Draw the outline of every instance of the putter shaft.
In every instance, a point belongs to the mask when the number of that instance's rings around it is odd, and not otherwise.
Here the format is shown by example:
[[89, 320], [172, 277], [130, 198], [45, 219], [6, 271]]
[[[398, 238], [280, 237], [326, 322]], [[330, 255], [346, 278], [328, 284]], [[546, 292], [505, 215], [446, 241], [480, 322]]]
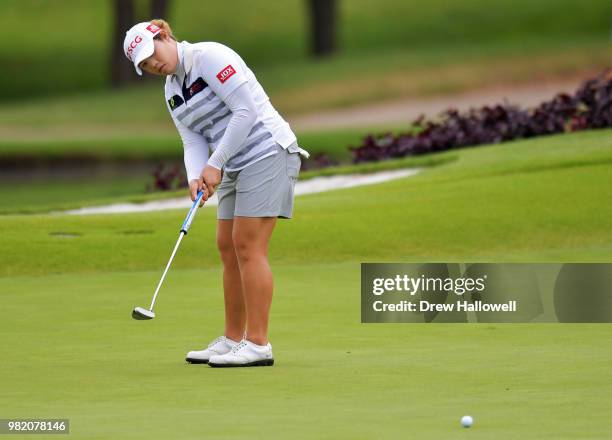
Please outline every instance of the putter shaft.
[[159, 291], [161, 287], [175, 255], [181, 242], [183, 238], [187, 233], [189, 229], [197, 211], [200, 202], [204, 194], [204, 191], [199, 191], [198, 196], [194, 202], [181, 228], [179, 237], [174, 248], [170, 258], [155, 291], [149, 310], [152, 312]]
[[184, 236], [185, 236], [185, 232], [181, 231], [171, 256], [160, 280], [155, 291], [149, 310], [152, 311], [156, 300], [157, 295], [159, 291], [172, 262], [173, 259]]

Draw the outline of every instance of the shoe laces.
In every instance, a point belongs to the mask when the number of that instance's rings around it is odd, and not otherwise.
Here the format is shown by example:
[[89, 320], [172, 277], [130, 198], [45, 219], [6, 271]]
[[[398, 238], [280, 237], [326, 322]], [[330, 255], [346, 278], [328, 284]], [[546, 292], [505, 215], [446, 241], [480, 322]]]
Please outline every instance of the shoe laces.
[[230, 350], [234, 353], [240, 350], [244, 347], [248, 345], [247, 344], [244, 340], [242, 341], [241, 341]]

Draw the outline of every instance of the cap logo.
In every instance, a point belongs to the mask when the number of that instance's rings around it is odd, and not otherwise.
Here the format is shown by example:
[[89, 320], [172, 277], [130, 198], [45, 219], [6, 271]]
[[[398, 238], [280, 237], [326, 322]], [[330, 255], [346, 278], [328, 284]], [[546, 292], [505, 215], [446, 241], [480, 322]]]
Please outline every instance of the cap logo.
[[228, 65], [217, 74], [216, 76], [218, 79], [222, 84], [226, 82], [230, 77], [236, 73], [235, 69], [230, 65]]
[[129, 45], [127, 50], [127, 54], [128, 58], [132, 61], [133, 59], [132, 54], [133, 56], [133, 50], [137, 47], [140, 42], [142, 42], [142, 37], [138, 34], [134, 39]]
[[160, 28], [156, 25], [152, 23], [146, 27], [147, 30], [154, 34], [157, 34], [160, 30]]

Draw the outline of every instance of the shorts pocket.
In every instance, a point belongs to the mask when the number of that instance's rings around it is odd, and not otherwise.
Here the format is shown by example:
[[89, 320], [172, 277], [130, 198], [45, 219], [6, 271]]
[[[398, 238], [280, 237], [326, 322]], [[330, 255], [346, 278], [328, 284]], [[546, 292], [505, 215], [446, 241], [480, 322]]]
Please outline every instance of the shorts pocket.
[[298, 178], [299, 173], [301, 165], [301, 161], [299, 153], [286, 153], [287, 167], [287, 174], [289, 178], [296, 179]]

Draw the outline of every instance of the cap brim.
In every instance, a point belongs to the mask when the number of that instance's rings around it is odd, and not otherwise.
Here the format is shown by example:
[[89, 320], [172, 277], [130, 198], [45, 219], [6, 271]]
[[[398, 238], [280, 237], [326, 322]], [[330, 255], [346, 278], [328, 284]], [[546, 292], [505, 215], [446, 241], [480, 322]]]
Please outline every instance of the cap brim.
[[153, 55], [154, 51], [154, 43], [152, 39], [151, 41], [143, 46], [138, 53], [134, 61], [134, 66], [136, 71], [138, 75], [142, 76], [142, 71], [138, 65], [145, 59]]

